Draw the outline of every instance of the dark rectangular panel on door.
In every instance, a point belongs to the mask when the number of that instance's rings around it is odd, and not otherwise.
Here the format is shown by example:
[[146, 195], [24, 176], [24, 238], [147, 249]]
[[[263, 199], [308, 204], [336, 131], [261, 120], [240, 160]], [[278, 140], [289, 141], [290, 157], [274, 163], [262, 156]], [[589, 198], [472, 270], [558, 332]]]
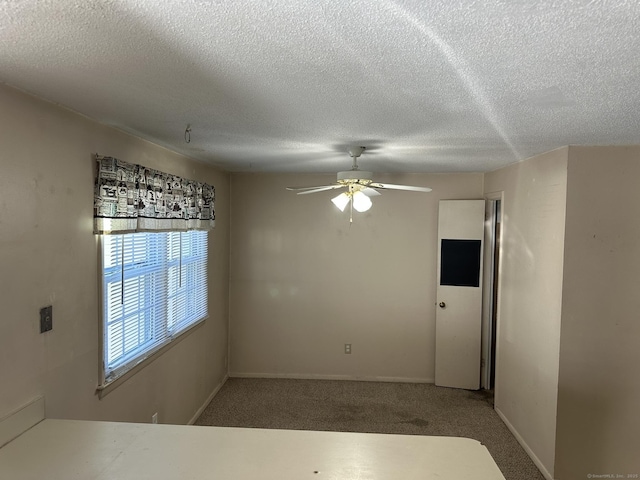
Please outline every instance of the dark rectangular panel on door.
[[440, 285], [453, 286], [479, 287], [480, 277], [481, 247], [481, 240], [441, 239], [441, 268]]

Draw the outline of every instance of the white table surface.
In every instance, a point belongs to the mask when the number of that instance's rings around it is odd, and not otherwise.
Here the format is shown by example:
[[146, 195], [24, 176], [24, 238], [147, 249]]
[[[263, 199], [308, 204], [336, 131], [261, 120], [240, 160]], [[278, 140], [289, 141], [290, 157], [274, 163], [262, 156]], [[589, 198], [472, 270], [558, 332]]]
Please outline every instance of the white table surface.
[[486, 448], [477, 441], [465, 438], [306, 431], [142, 424], [46, 419], [0, 449], [0, 479], [23, 480], [142, 480], [146, 479], [217, 480], [237, 479], [292, 480], [369, 479], [386, 480], [441, 479], [505, 480]]

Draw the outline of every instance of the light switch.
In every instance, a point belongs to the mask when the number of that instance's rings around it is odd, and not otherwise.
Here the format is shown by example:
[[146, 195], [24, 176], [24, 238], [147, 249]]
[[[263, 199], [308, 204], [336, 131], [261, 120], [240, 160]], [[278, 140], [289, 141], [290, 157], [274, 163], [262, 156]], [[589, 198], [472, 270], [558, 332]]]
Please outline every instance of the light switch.
[[43, 333], [52, 330], [52, 306], [48, 306], [40, 309], [40, 333]]

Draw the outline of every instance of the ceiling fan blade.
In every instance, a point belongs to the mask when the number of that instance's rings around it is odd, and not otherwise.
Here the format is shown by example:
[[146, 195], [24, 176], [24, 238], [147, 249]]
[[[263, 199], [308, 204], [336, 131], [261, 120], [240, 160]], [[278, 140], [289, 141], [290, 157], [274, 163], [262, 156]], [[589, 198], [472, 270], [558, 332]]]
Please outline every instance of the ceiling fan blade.
[[381, 193], [374, 189], [369, 187], [366, 187], [360, 190], [360, 191], [368, 197], [379, 196], [381, 195]]
[[376, 183], [369, 183], [369, 187], [375, 188], [388, 189], [402, 190], [411, 191], [426, 192], [430, 192], [433, 190], [428, 187], [422, 187], [406, 185], [386, 184], [380, 183], [374, 182]]
[[334, 185], [319, 186], [309, 187], [286, 187], [287, 190], [292, 191], [297, 191], [297, 195], [303, 194], [307, 194], [336, 189], [345, 187], [343, 186], [345, 185], [338, 184]]

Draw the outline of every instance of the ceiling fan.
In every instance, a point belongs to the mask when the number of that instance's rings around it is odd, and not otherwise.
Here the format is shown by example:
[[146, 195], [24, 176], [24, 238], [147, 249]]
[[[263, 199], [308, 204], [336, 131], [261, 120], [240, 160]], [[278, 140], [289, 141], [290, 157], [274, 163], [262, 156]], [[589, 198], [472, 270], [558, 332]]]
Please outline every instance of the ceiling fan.
[[370, 209], [372, 205], [371, 197], [381, 195], [376, 189], [388, 189], [423, 192], [431, 192], [432, 188], [406, 185], [401, 185], [373, 182], [373, 176], [372, 172], [358, 170], [357, 160], [366, 148], [361, 146], [359, 147], [352, 147], [347, 151], [353, 160], [352, 169], [348, 171], [342, 171], [337, 173], [337, 183], [322, 186], [300, 187], [287, 187], [287, 190], [296, 191], [298, 195], [307, 194], [337, 189], [346, 188], [347, 190], [330, 200], [343, 212], [347, 205], [351, 204], [351, 213], [350, 220], [352, 223], [352, 213], [353, 209], [359, 212], [364, 212]]

